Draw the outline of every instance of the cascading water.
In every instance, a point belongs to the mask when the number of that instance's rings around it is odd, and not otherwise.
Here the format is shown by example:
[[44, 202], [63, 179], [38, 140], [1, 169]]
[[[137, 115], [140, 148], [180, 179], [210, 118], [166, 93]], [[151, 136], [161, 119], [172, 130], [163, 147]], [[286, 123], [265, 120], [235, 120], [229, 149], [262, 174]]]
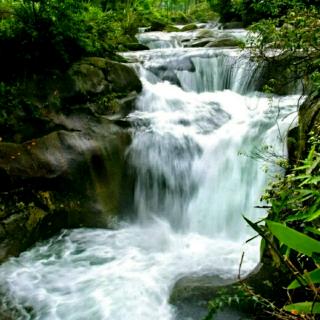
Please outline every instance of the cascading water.
[[[143, 91], [138, 99], [136, 111], [128, 116], [134, 127], [134, 136], [128, 155], [137, 177], [135, 192], [135, 210], [138, 220], [117, 230], [82, 229], [66, 231], [0, 266], [0, 291], [3, 298], [0, 307], [11, 314], [14, 319], [68, 320], [93, 319], [127, 320], [176, 319], [176, 311], [168, 302], [170, 290], [177, 279], [186, 274], [214, 274], [224, 278], [236, 278], [244, 241], [250, 237], [250, 231], [243, 222], [241, 213], [253, 219], [261, 216], [262, 212], [255, 208], [268, 178], [267, 174], [261, 169], [262, 163], [240, 153], [250, 154], [265, 144], [273, 145], [273, 152], [283, 154], [285, 133], [295, 116], [293, 112], [299, 96], [276, 97], [270, 98], [254, 91], [260, 68], [235, 49], [187, 49], [177, 48], [145, 52], [129, 53], [127, 57], [140, 62], [135, 65], [143, 82]], [[246, 253], [242, 269], [244, 273], [253, 269], [258, 261], [258, 244], [253, 242], [245, 246]], [[158, 33], [159, 41], [166, 41], [165, 35]]]

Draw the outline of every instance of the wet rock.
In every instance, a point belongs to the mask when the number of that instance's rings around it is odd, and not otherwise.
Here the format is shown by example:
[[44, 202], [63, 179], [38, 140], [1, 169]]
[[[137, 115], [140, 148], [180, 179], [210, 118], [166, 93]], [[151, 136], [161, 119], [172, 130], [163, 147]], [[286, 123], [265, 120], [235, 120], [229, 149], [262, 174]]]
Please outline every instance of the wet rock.
[[205, 38], [211, 38], [215, 36], [216, 32], [216, 31], [208, 29], [202, 29], [196, 34], [196, 38], [198, 39]]
[[[239, 292], [239, 280], [235, 279], [224, 279], [217, 275], [190, 275], [182, 278], [176, 282], [171, 292], [169, 302], [177, 308], [178, 319], [185, 319], [187, 316], [195, 320], [205, 316], [208, 310], [207, 305], [210, 300], [214, 298], [218, 291], [223, 290], [224, 294], [232, 296]], [[254, 269], [251, 273], [241, 280], [241, 283], [252, 288], [255, 293], [272, 300], [274, 295], [274, 288], [284, 286], [287, 280], [283, 272], [272, 265], [271, 260], [264, 257], [263, 262]], [[247, 319], [252, 318], [255, 314], [254, 306], [242, 303], [222, 310], [215, 315], [215, 319], [242, 319], [243, 315]], [[289, 273], [286, 269], [285, 274]]]
[[216, 39], [212, 41], [210, 41], [204, 46], [207, 47], [239, 47], [243, 45], [243, 42], [240, 40], [236, 38], [219, 38], [221, 39]]
[[[82, 65], [90, 65], [100, 71], [104, 74], [106, 83], [105, 87], [109, 92], [118, 93], [128, 93], [133, 91], [140, 92], [142, 89], [142, 85], [140, 80], [134, 70], [127, 65], [102, 58], [91, 57], [82, 60], [70, 69], [76, 68]], [[78, 79], [75, 79], [76, 84]], [[83, 78], [86, 79], [85, 75]]]
[[[298, 132], [295, 132], [294, 139], [295, 137], [295, 144], [294, 146], [296, 151], [295, 156], [296, 160], [300, 160], [304, 159], [307, 155], [310, 145], [309, 147], [308, 141], [310, 136], [310, 132], [314, 132], [315, 136], [320, 135], [320, 102], [318, 94], [310, 94], [309, 96], [299, 109], [299, 123]], [[289, 136], [292, 137], [292, 135]]]
[[207, 303], [217, 292], [220, 288], [225, 287], [236, 282], [236, 279], [224, 279], [216, 275], [204, 275], [200, 276], [187, 276], [182, 278], [176, 282], [171, 292], [170, 299], [171, 304], [175, 305], [192, 301], [196, 301], [200, 304], [204, 302]]
[[204, 38], [199, 40], [193, 41], [192, 40], [190, 44], [188, 44], [188, 47], [204, 47], [209, 43], [211, 43], [217, 40], [214, 38]]
[[106, 89], [107, 83], [104, 76], [103, 72], [98, 68], [88, 64], [84, 63], [79, 63], [72, 66], [69, 72], [70, 76], [74, 82], [74, 94], [82, 94], [86, 95], [91, 94], [100, 93]]
[[125, 151], [131, 140], [130, 133], [116, 125], [106, 118], [97, 118], [86, 115], [64, 116], [60, 115], [56, 117], [55, 121], [67, 127], [69, 131], [63, 130], [20, 144], [10, 143], [0, 143], [0, 169], [8, 181], [6, 196], [0, 193], [0, 203], [5, 205], [5, 212], [0, 218], [0, 225], [4, 230], [4, 240], [1, 246], [1, 261], [11, 255], [16, 255], [39, 239], [47, 237], [62, 228], [77, 227], [112, 227], [118, 218], [123, 200], [123, 195], [129, 193], [126, 189], [131, 187], [130, 177], [126, 176], [125, 170], [126, 164]]
[[130, 51], [137, 51], [148, 50], [150, 49], [146, 46], [142, 44], [138, 43], [129, 43], [125, 44], [126, 49]]
[[151, 21], [150, 29], [148, 30], [153, 31], [163, 31], [165, 29], [166, 25], [166, 24], [160, 21], [152, 20], [154, 21]]
[[238, 21], [234, 21], [232, 22], [228, 22], [223, 24], [223, 29], [239, 29], [244, 28], [244, 26], [242, 22]]
[[199, 29], [197, 28], [199, 27], [195, 24], [188, 24], [184, 26], [180, 31], [184, 32], [187, 31], [191, 31]]
[[165, 27], [164, 31], [169, 32], [180, 32], [180, 29], [172, 25], [169, 25]]

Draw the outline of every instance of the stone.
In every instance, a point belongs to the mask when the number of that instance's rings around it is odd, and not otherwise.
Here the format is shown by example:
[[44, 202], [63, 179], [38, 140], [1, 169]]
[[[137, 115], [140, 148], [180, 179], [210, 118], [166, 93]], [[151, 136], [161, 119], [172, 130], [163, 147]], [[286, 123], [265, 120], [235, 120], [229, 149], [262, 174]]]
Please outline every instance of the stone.
[[219, 38], [221, 39], [216, 39], [207, 43], [205, 46], [206, 47], [240, 47], [244, 44], [243, 43], [241, 40], [234, 38]]
[[41, 108], [42, 116], [50, 125], [44, 129], [32, 124], [35, 128], [30, 139], [24, 139], [30, 135], [21, 134], [22, 138], [14, 142], [0, 140], [0, 239], [0, 262], [13, 255], [17, 255], [38, 240], [49, 237], [63, 228], [90, 227], [99, 227], [110, 228], [114, 227], [125, 202], [130, 204], [134, 181], [127, 169], [126, 150], [131, 142], [130, 124], [122, 119], [134, 110], [136, 97], [142, 89], [142, 85], [136, 73], [129, 65], [97, 57], [88, 57], [74, 63], [66, 73], [51, 73], [47, 80], [43, 75], [30, 79], [24, 89], [29, 100]]
[[137, 42], [138, 43], [127, 43], [125, 44], [125, 48], [130, 51], [136, 51], [149, 50], [149, 46], [148, 48], [147, 46]]
[[242, 22], [240, 21], [234, 21], [230, 22], [227, 22], [223, 24], [223, 29], [242, 29], [244, 26]]
[[182, 27], [180, 31], [182, 32], [189, 31], [197, 30], [198, 28], [196, 24], [189, 24], [185, 25], [184, 27]]
[[68, 73], [74, 84], [72, 93], [69, 93], [69, 96], [90, 95], [104, 92], [107, 93], [121, 93], [125, 94], [133, 91], [140, 92], [142, 89], [142, 85], [140, 80], [134, 70], [127, 65], [102, 58], [94, 57], [86, 58], [78, 62], [72, 66]]
[[115, 93], [128, 93], [134, 91], [138, 93], [142, 91], [142, 85], [140, 80], [134, 70], [127, 65], [121, 63], [115, 62], [108, 60], [105, 71], [106, 79], [109, 84], [109, 91]]
[[196, 37], [197, 39], [206, 38], [211, 38], [215, 36], [216, 32], [217, 31], [206, 29], [202, 29], [197, 32]]
[[209, 43], [211, 43], [217, 40], [214, 38], [203, 38], [199, 40], [191, 41], [192, 42], [188, 44], [188, 47], [204, 47]]
[[[128, 130], [119, 127], [104, 117], [98, 118], [91, 116], [78, 114], [70, 117], [61, 115], [55, 119], [55, 123], [67, 126], [69, 131], [64, 130], [53, 132], [45, 136], [20, 144], [0, 142], [0, 169], [9, 179], [7, 190], [18, 189], [23, 185], [23, 190], [14, 196], [21, 201], [21, 206], [13, 199], [11, 206], [6, 202], [6, 212], [12, 212], [9, 216], [5, 215], [0, 221], [6, 233], [5, 240], [1, 250], [2, 261], [9, 256], [18, 254], [39, 239], [48, 237], [62, 228], [85, 227], [114, 227], [124, 199], [124, 194], [129, 194], [127, 188], [131, 190], [131, 183], [130, 176], [126, 176], [125, 170], [126, 164], [125, 152], [132, 139]], [[129, 96], [127, 101], [122, 103], [129, 103]]]
[[164, 31], [169, 32], [180, 32], [180, 29], [178, 27], [171, 25], [169, 25], [165, 27]]
[[151, 22], [150, 29], [148, 30], [153, 31], [163, 31], [165, 29], [166, 25], [166, 24], [160, 21], [154, 20], [152, 21]]
[[195, 300], [203, 302], [203, 301], [208, 302], [220, 288], [225, 287], [236, 282], [236, 279], [224, 279], [216, 275], [205, 275], [199, 276], [193, 275], [195, 276], [187, 276], [180, 279], [176, 282], [171, 292], [170, 299], [170, 303], [175, 305], [183, 302], [184, 303], [188, 301], [193, 301]]
[[70, 76], [74, 82], [74, 94], [81, 94], [86, 95], [100, 93], [105, 90], [107, 83], [104, 76], [103, 72], [98, 68], [92, 65], [87, 64], [83, 63], [77, 63], [72, 66], [69, 72]]

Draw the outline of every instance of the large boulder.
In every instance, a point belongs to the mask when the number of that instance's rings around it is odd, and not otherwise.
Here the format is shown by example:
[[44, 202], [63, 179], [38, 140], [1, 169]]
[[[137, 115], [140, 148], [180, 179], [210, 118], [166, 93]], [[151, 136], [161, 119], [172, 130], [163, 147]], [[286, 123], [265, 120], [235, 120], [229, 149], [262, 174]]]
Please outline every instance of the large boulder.
[[[280, 287], [286, 285], [287, 278], [283, 275], [289, 271], [281, 270], [272, 265], [271, 260], [264, 257], [263, 262], [259, 265], [248, 275], [239, 281], [238, 279], [226, 279], [216, 275], [196, 275], [186, 276], [178, 280], [173, 287], [171, 293], [169, 301], [176, 309], [178, 319], [185, 319], [196, 320], [200, 318], [204, 318], [208, 312], [208, 302], [217, 296], [221, 291], [227, 297], [233, 297], [239, 293], [239, 284], [242, 291], [245, 287], [249, 287], [256, 293], [268, 299], [273, 299], [274, 291], [274, 287]], [[226, 319], [235, 320], [244, 318], [248, 319], [252, 318], [255, 314], [254, 306], [248, 302], [247, 304], [243, 301], [231, 305], [219, 311], [215, 315], [215, 319], [225, 320]]]
[[107, 93], [121, 93], [125, 94], [133, 91], [140, 92], [142, 89], [142, 85], [137, 75], [134, 70], [125, 64], [112, 61], [107, 59], [95, 57], [89, 57], [91, 58], [86, 58], [74, 64], [69, 71], [68, 74], [71, 78], [73, 85], [73, 90], [68, 94], [72, 96], [96, 94], [104, 92]]
[[8, 143], [0, 143], [0, 173], [7, 183], [5, 193], [15, 193], [14, 198], [18, 199], [19, 203], [14, 203], [10, 197], [0, 196], [0, 200], [4, 203], [0, 217], [0, 236], [3, 240], [0, 250], [0, 261], [4, 259], [9, 255], [16, 254], [40, 238], [48, 236], [61, 228], [76, 227], [112, 227], [118, 218], [121, 208], [123, 197], [130, 194], [131, 188], [130, 180], [126, 173], [126, 162], [125, 151], [131, 140], [129, 132], [113, 124], [107, 120], [99, 120], [86, 116], [78, 116], [72, 119], [65, 119], [65, 126], [69, 126], [69, 130], [58, 131], [37, 139], [20, 144]]
[[137, 95], [142, 90], [142, 85], [134, 70], [127, 65], [101, 58], [86, 58], [76, 63], [64, 74], [59, 74], [45, 81], [39, 76], [31, 79], [24, 90], [31, 93], [28, 99], [41, 109], [41, 115], [51, 126], [44, 129], [36, 128], [32, 139], [23, 139], [27, 136], [22, 131], [20, 140], [0, 139], [0, 236], [0, 261], [4, 261], [7, 257], [18, 254], [40, 239], [48, 237], [63, 228], [84, 227], [112, 227], [116, 224], [120, 214], [124, 214], [124, 207], [129, 206], [132, 199], [133, 178], [128, 169], [125, 151], [131, 142], [130, 124], [123, 118], [134, 109]]

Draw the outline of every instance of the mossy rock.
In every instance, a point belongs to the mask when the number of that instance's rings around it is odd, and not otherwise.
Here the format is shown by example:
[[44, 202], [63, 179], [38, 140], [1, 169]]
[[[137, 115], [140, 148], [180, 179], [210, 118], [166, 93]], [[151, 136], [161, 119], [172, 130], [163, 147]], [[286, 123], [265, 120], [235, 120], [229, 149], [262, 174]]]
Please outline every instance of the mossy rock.
[[217, 40], [213, 38], [204, 38], [199, 40], [193, 41], [189, 44], [187, 45], [190, 47], [204, 47], [210, 43], [214, 42], [215, 41]]
[[220, 38], [222, 39], [218, 39], [211, 41], [204, 46], [206, 47], [241, 47], [245, 44], [240, 40], [235, 38]]
[[104, 91], [106, 87], [107, 83], [104, 76], [103, 72], [98, 68], [92, 65], [84, 63], [78, 63], [73, 65], [69, 72], [70, 77], [74, 80], [74, 91], [81, 94], [87, 95], [100, 93]]
[[198, 29], [197, 25], [192, 23], [193, 24], [188, 24], [183, 27], [180, 31], [183, 32], [196, 30]]
[[153, 31], [163, 31], [166, 27], [166, 23], [162, 22], [163, 21], [154, 20], [152, 21], [151, 22], [150, 29], [148, 30]]
[[223, 24], [223, 29], [240, 29], [244, 28], [244, 26], [242, 22], [240, 21], [233, 21], [231, 22], [227, 22]]
[[201, 29], [200, 31], [199, 29], [199, 33], [198, 31], [196, 37], [197, 39], [206, 38], [211, 38], [215, 36], [216, 32], [213, 30], [205, 29]]
[[109, 84], [109, 88], [110, 92], [119, 93], [128, 93], [134, 91], [141, 92], [142, 88], [142, 84], [136, 73], [133, 69], [126, 65], [116, 62], [108, 61], [106, 69], [106, 79]]
[[169, 32], [178, 32], [181, 30], [173, 25], [169, 25], [165, 27], [164, 31]]
[[296, 136], [297, 145], [296, 143], [297, 148], [295, 156], [296, 156], [296, 160], [301, 160], [306, 158], [310, 146], [308, 143], [310, 132], [313, 132], [315, 136], [320, 135], [320, 105], [319, 94], [310, 94], [309, 96], [299, 109], [299, 124], [298, 133]]
[[169, 302], [174, 305], [185, 303], [189, 301], [209, 301], [214, 295], [221, 287], [225, 287], [236, 282], [234, 279], [226, 280], [216, 275], [205, 275], [203, 276], [187, 276], [180, 279], [176, 282], [171, 292]]
[[29, 232], [31, 232], [35, 229], [37, 228], [37, 227], [45, 217], [47, 214], [45, 211], [39, 208], [35, 207], [30, 207], [28, 211], [29, 211], [29, 215], [28, 220], [26, 223], [26, 227]]
[[[82, 97], [85, 101], [88, 96], [92, 96], [103, 93], [121, 93], [124, 95], [132, 91], [140, 92], [142, 89], [142, 85], [137, 75], [133, 69], [124, 64], [106, 59], [97, 57], [89, 57], [91, 58], [86, 58], [74, 64], [68, 72], [68, 75], [71, 79], [73, 83], [73, 89], [68, 95], [69, 101], [72, 105], [72, 97]], [[76, 99], [75, 102], [79, 100]]]

